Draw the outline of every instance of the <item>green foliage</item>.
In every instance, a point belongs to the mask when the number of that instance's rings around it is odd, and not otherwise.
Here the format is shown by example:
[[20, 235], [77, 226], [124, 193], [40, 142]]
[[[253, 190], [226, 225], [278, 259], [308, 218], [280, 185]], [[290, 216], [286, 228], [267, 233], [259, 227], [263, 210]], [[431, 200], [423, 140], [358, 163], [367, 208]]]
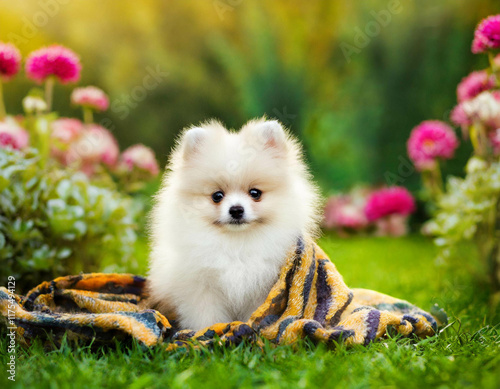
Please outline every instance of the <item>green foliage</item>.
[[442, 260], [446, 259], [458, 249], [461, 242], [474, 240], [477, 245], [481, 259], [484, 263], [487, 272], [494, 288], [498, 288], [499, 276], [497, 272], [500, 265], [500, 253], [498, 252], [500, 219], [500, 162], [494, 162], [489, 165], [484, 161], [476, 157], [472, 157], [468, 165], [468, 172], [464, 179], [454, 177], [450, 177], [447, 183], [447, 191], [437, 200], [437, 208], [433, 219], [428, 223], [426, 228], [436, 237], [435, 242], [440, 248], [440, 256]]
[[132, 256], [136, 236], [132, 208], [132, 200], [113, 190], [92, 185], [83, 173], [76, 173], [51, 167], [41, 169], [39, 165], [39, 156], [35, 150], [31, 150], [26, 153], [0, 148], [0, 257], [2, 261], [0, 269], [0, 278], [5, 280], [8, 275], [14, 276], [20, 285], [34, 286], [38, 282], [62, 275], [76, 273], [80, 271], [90, 272], [102, 268], [103, 260], [113, 264], [112, 270], [123, 270], [124, 264], [133, 269]]
[[[76, 348], [68, 344], [48, 353], [38, 341], [28, 349], [18, 348], [16, 355], [16, 381], [11, 387], [64, 388], [115, 387], [146, 388], [296, 388], [421, 388], [428, 387], [497, 389], [500, 378], [500, 356], [498, 349], [500, 338], [498, 330], [499, 312], [492, 314], [487, 310], [488, 292], [475, 278], [475, 271], [456, 262], [452, 274], [447, 274], [448, 268], [434, 265], [435, 248], [430, 240], [420, 237], [408, 237], [400, 239], [357, 238], [341, 240], [324, 237], [320, 243], [341, 271], [349, 285], [372, 288], [401, 297], [408, 298], [426, 308], [436, 301], [448, 311], [452, 324], [438, 336], [417, 343], [409, 339], [390, 339], [364, 347], [330, 349], [303, 341], [294, 347], [265, 344], [262, 349], [243, 344], [235, 348], [216, 348], [212, 351], [165, 352], [164, 347], [149, 349], [134, 345], [129, 348], [120, 344], [113, 348], [93, 350], [87, 347]], [[6, 337], [0, 337], [0, 349], [6, 350]], [[0, 363], [4, 364], [8, 356], [5, 352], [0, 358]], [[3, 368], [0, 379], [6, 379], [8, 373]]]
[[428, 227], [432, 233], [438, 236], [437, 242], [439, 246], [448, 248], [463, 240], [470, 240], [474, 238], [480, 224], [489, 220], [491, 214], [496, 212], [497, 201], [500, 197], [500, 163], [496, 162], [487, 167], [470, 172], [464, 179], [452, 177], [448, 180], [446, 193], [438, 201], [438, 210], [434, 218]]

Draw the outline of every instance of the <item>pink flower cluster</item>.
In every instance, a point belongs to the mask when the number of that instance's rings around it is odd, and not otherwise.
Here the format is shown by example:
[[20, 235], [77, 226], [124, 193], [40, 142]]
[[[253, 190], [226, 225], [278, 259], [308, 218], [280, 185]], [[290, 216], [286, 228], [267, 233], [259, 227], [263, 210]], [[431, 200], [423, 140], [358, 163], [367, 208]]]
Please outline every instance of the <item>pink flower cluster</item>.
[[136, 168], [147, 172], [148, 176], [155, 177], [160, 172], [153, 150], [143, 145], [134, 145], [124, 151], [121, 156], [117, 141], [109, 130], [96, 124], [83, 124], [80, 120], [68, 118], [61, 118], [53, 122], [51, 136], [53, 146], [51, 151], [52, 155], [64, 165], [76, 167], [80, 169], [90, 176], [95, 173], [99, 165], [105, 165], [113, 171], [117, 171], [124, 167], [126, 171], [131, 171]]
[[19, 125], [13, 118], [8, 118], [1, 122], [0, 123], [0, 147], [5, 147], [14, 149], [18, 150], [23, 149], [27, 147], [29, 143], [29, 137], [28, 132]]
[[400, 187], [390, 187], [388, 188], [383, 188], [372, 193], [368, 199], [365, 208], [365, 213], [369, 221], [375, 221], [390, 215], [395, 214], [406, 216], [414, 212], [416, 208], [415, 201], [412, 195], [406, 188]]
[[0, 78], [3, 82], [8, 80], [17, 74], [20, 68], [21, 59], [21, 55], [18, 49], [13, 45], [8, 43], [4, 43], [0, 42]]
[[349, 195], [330, 196], [325, 209], [325, 226], [330, 229], [334, 228], [343, 233], [346, 230], [361, 230], [368, 226], [368, 221], [364, 212], [364, 206], [366, 198], [358, 193], [355, 192]]
[[465, 113], [471, 122], [480, 122], [490, 130], [500, 127], [500, 91], [492, 91], [490, 92], [484, 92], [472, 99], [463, 103], [462, 106]]
[[457, 88], [457, 97], [458, 103], [452, 111], [450, 117], [451, 121], [454, 125], [459, 126], [465, 131], [466, 128], [471, 125], [473, 121], [471, 117], [464, 108], [467, 102], [475, 98], [484, 92], [493, 89], [495, 86], [495, 79], [494, 75], [491, 75], [485, 70], [474, 72], [463, 78]]
[[159, 174], [159, 167], [153, 150], [147, 146], [139, 144], [128, 147], [122, 154], [120, 158], [123, 165], [130, 173], [136, 168], [145, 172], [154, 177]]
[[457, 94], [458, 102], [460, 103], [471, 99], [483, 92], [494, 88], [495, 84], [495, 77], [489, 74], [485, 69], [481, 71], [476, 71], [471, 73], [467, 76], [462, 79], [457, 88]]
[[71, 161], [70, 156], [70, 148], [75, 141], [80, 137], [84, 129], [83, 123], [79, 119], [65, 118], [61, 118], [52, 122], [51, 141], [52, 146], [51, 149], [51, 155], [65, 165], [69, 165]]
[[58, 144], [68, 145], [72, 142], [82, 133], [83, 129], [83, 124], [80, 120], [71, 118], [61, 118], [52, 122], [52, 130], [51, 135], [53, 140]]
[[[60, 45], [53, 45], [48, 47], [42, 48], [31, 53], [26, 60], [25, 70], [26, 70], [27, 77], [40, 83], [45, 81], [48, 77], [53, 76], [59, 79], [61, 83], [75, 82], [79, 80], [82, 66], [79, 58], [72, 50]], [[0, 78], [5, 81], [11, 78], [18, 73], [21, 63], [21, 55], [18, 49], [12, 44], [0, 42]]]
[[458, 146], [458, 140], [453, 129], [445, 123], [439, 121], [431, 120], [423, 122], [412, 130], [410, 137], [407, 143], [407, 147], [409, 156], [415, 165], [419, 170], [430, 170], [434, 168], [438, 159], [449, 159], [453, 157], [455, 151]]
[[[474, 53], [488, 52], [490, 61], [490, 69], [472, 72], [468, 76], [464, 77], [457, 87], [457, 99], [458, 103], [451, 112], [450, 119], [454, 125], [461, 127], [464, 138], [470, 137], [475, 156], [470, 159], [466, 169], [468, 173], [474, 171], [477, 164], [470, 161], [481, 161], [485, 163], [495, 157], [500, 155], [500, 95], [498, 78], [500, 69], [500, 54], [495, 54], [500, 48], [500, 15], [494, 15], [483, 20], [476, 29], [472, 47]], [[434, 201], [438, 200], [443, 192], [443, 182], [438, 161], [452, 158], [458, 145], [458, 140], [452, 128], [445, 123], [431, 120], [423, 122], [412, 130], [407, 143], [408, 154], [418, 170], [425, 172], [423, 179], [424, 185]]]
[[104, 111], [108, 109], [109, 105], [109, 100], [107, 95], [101, 89], [94, 86], [87, 86], [89, 87], [75, 88], [71, 95], [71, 102], [75, 105], [91, 108], [98, 111]]
[[500, 15], [493, 15], [495, 16], [490, 16], [482, 21], [480, 23], [476, 29], [472, 46], [472, 53], [481, 53], [485, 52], [489, 50], [493, 50], [500, 49]]
[[71, 145], [69, 152], [69, 158], [70, 162], [82, 162], [83, 165], [89, 168], [102, 163], [103, 164], [112, 167], [118, 162], [119, 150], [118, 143], [109, 130], [96, 124], [92, 124], [90, 125], [86, 125], [80, 135]]
[[400, 236], [407, 233], [407, 225], [408, 217], [416, 208], [414, 199], [408, 190], [402, 187], [391, 187], [375, 190], [358, 190], [346, 195], [334, 196], [330, 198], [325, 209], [325, 224], [326, 228], [335, 229], [342, 237], [351, 233], [363, 231], [365, 232], [374, 231], [375, 235], [394, 236]]
[[454, 107], [454, 108], [451, 113], [450, 118], [453, 124], [457, 126], [462, 127], [463, 129], [471, 125], [472, 121], [464, 110], [463, 104], [459, 104]]
[[[45, 150], [49, 141], [51, 157], [63, 165], [77, 168], [91, 176], [101, 171], [104, 166], [116, 177], [123, 179], [129, 190], [135, 190], [141, 185], [141, 181], [159, 175], [159, 168], [153, 150], [141, 144], [131, 146], [120, 155], [118, 143], [110, 131], [99, 125], [93, 123], [92, 111], [106, 111], [109, 106], [109, 99], [105, 92], [94, 86], [74, 89], [71, 98], [73, 104], [84, 107], [85, 124], [76, 119], [62, 118], [52, 121], [50, 134], [40, 131], [30, 121], [39, 119], [37, 115], [50, 109], [52, 90], [48, 82], [46, 90], [47, 101], [31, 95], [23, 99], [23, 107], [30, 116], [26, 121], [35, 135], [32, 147]], [[78, 56], [68, 48], [58, 45], [53, 45], [32, 52], [27, 58], [25, 69], [28, 77], [40, 83], [49, 80], [57, 79], [62, 83], [77, 82], [80, 78], [82, 65]], [[0, 148], [25, 149], [29, 144], [29, 134], [13, 118], [9, 117], [0, 122]], [[0, 42], [0, 81], [4, 81], [14, 76], [20, 69], [21, 55], [13, 45]]]
[[118, 144], [112, 134], [105, 128], [95, 124], [85, 125], [76, 119], [64, 118], [53, 122], [51, 135], [53, 143], [52, 151], [52, 155], [65, 165], [78, 166], [89, 175], [92, 175], [99, 164], [103, 164], [109, 167], [115, 166], [118, 160], [119, 152]]
[[[500, 117], [495, 117], [497, 110], [494, 106], [496, 104], [493, 98], [497, 92], [493, 90], [496, 86], [496, 80], [495, 75], [485, 70], [473, 72], [464, 78], [457, 87], [457, 96], [458, 104], [453, 110], [450, 116], [452, 123], [461, 127], [465, 135], [468, 127], [472, 125], [474, 121], [481, 121], [488, 126], [495, 128], [500, 121]], [[487, 51], [500, 49], [500, 15], [493, 15], [481, 21], [475, 31], [472, 49], [472, 53], [482, 53]], [[493, 57], [492, 65], [493, 70], [500, 70], [500, 54]], [[492, 91], [491, 97], [483, 92]]]
[[72, 51], [64, 46], [57, 45], [53, 45], [48, 47], [42, 48], [31, 53], [26, 60], [26, 72], [28, 77], [40, 83], [45, 81], [48, 77], [53, 76], [59, 79], [61, 83], [77, 82], [80, 78], [81, 66], [79, 57]]

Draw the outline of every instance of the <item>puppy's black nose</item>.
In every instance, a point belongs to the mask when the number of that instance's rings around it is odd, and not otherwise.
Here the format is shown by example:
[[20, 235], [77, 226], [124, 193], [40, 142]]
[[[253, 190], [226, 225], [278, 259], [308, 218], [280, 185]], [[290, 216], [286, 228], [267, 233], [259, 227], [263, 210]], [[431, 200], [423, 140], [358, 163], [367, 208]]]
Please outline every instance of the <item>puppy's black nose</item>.
[[236, 206], [231, 206], [229, 210], [230, 215], [235, 219], [238, 220], [242, 218], [244, 213], [244, 209], [242, 206], [238, 205]]

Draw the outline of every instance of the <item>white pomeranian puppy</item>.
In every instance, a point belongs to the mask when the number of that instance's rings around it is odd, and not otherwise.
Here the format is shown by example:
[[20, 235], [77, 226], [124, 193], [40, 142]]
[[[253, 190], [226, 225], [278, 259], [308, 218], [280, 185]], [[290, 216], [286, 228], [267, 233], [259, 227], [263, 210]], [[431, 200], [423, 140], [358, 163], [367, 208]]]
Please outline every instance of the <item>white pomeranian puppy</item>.
[[151, 216], [151, 235], [152, 245], [149, 278], [149, 304], [168, 317], [175, 319], [179, 327], [197, 330], [220, 322], [247, 321], [251, 315], [264, 301], [279, 276], [280, 269], [300, 236], [311, 237], [316, 234], [318, 222], [318, 192], [304, 163], [300, 146], [283, 128], [279, 122], [261, 119], [248, 122], [239, 132], [228, 131], [219, 122], [211, 121], [184, 131], [173, 152]]

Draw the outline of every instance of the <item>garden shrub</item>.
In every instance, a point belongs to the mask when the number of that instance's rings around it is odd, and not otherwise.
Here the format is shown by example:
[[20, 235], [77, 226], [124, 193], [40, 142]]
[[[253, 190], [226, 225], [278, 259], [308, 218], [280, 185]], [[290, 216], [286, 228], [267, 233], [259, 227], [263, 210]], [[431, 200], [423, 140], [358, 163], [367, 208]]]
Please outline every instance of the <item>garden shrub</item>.
[[132, 203], [132, 199], [114, 190], [93, 185], [84, 173], [65, 170], [52, 165], [44, 169], [39, 167], [40, 157], [37, 151], [32, 149], [23, 152], [6, 148], [0, 148], [0, 259], [2, 257], [1, 280], [10, 275], [15, 277], [19, 285], [31, 285], [59, 275], [99, 270], [104, 262], [112, 263], [108, 270], [123, 270], [125, 265], [129, 269], [134, 267], [132, 255], [136, 236]]
[[0, 240], [1, 280], [13, 275], [18, 287], [33, 285], [41, 281], [70, 273], [100, 271], [135, 271], [138, 265], [133, 257], [138, 231], [143, 232], [143, 226], [138, 216], [143, 214], [147, 204], [140, 192], [159, 174], [159, 167], [153, 151], [143, 144], [133, 145], [121, 152], [118, 143], [110, 130], [94, 122], [94, 112], [105, 112], [109, 107], [109, 99], [104, 91], [94, 86], [75, 88], [70, 96], [72, 104], [81, 108], [83, 119], [61, 117], [52, 110], [55, 83], [65, 84], [77, 82], [81, 76], [82, 65], [78, 55], [66, 47], [53, 45], [32, 52], [25, 61], [25, 70], [27, 78], [44, 85], [44, 90], [37, 88], [31, 90], [23, 100], [24, 115], [10, 116], [6, 112], [2, 94], [2, 84], [11, 81], [21, 69], [22, 55], [14, 45], [0, 42]]

